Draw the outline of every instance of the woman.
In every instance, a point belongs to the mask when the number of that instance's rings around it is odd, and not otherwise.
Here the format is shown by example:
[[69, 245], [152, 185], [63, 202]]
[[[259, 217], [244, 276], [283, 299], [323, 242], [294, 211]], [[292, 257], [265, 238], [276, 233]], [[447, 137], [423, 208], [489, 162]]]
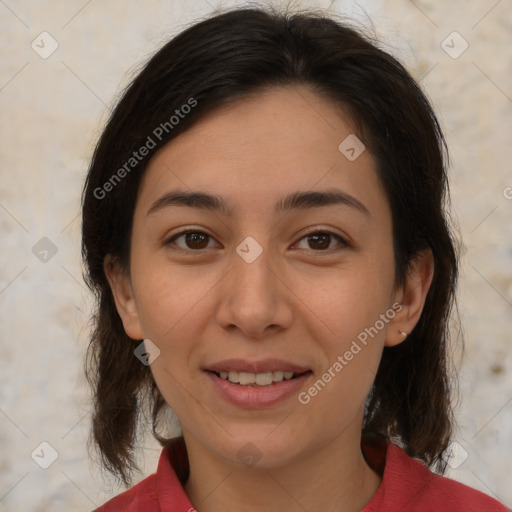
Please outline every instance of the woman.
[[[199, 22], [172, 39], [150, 59], [119, 101], [98, 143], [86, 181], [83, 199], [83, 249], [87, 281], [99, 301], [86, 372], [95, 392], [92, 437], [108, 470], [130, 486], [138, 437], [146, 408], [151, 409], [153, 434], [163, 446], [157, 472], [97, 510], [244, 511], [506, 510], [504, 506], [482, 493], [441, 476], [452, 434], [452, 414], [447, 366], [448, 318], [453, 305], [458, 263], [444, 208], [448, 196], [445, 141], [429, 102], [401, 64], [351, 27], [317, 14], [283, 14], [267, 9], [235, 9]], [[179, 420], [182, 436], [166, 439], [165, 412], [171, 410]]]

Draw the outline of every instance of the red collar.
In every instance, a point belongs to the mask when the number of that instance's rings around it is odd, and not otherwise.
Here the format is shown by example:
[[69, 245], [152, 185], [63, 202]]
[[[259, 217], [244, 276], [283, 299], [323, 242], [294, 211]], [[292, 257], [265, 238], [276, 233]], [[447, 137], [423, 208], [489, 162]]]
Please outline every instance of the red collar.
[[188, 478], [189, 470], [188, 458], [186, 448], [183, 437], [173, 438], [163, 450], [159, 460], [156, 476], [156, 490], [160, 509], [169, 512], [194, 512], [195, 510], [184, 490], [183, 486]]
[[[392, 510], [401, 510], [416, 511], [435, 510], [439, 512], [453, 511], [476, 512], [482, 511], [511, 512], [506, 507], [483, 493], [452, 480], [430, 472], [420, 461], [408, 456], [403, 449], [383, 439], [364, 437], [361, 442], [362, 452], [369, 466], [383, 477], [380, 487], [362, 512], [382, 512]], [[188, 477], [189, 467], [186, 448], [183, 438], [175, 438], [162, 450], [156, 474], [151, 475], [127, 491], [116, 497], [94, 512], [162, 512], [196, 512], [184, 490], [184, 485]]]

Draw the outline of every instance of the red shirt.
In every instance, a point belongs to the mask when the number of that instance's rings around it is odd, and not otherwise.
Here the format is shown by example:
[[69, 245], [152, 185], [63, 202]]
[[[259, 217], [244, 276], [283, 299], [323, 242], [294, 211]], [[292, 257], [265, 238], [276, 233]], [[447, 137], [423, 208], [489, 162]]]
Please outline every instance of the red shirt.
[[[382, 482], [374, 496], [361, 512], [512, 512], [503, 505], [480, 492], [455, 481], [430, 472], [423, 464], [407, 455], [404, 450], [393, 444], [385, 442], [379, 444], [363, 442], [361, 446], [368, 464], [382, 476]], [[183, 484], [188, 477], [189, 470], [185, 444], [182, 437], [176, 439], [163, 449], [159, 460], [157, 472], [149, 476], [128, 490], [113, 498], [93, 512], [196, 512], [184, 491]]]

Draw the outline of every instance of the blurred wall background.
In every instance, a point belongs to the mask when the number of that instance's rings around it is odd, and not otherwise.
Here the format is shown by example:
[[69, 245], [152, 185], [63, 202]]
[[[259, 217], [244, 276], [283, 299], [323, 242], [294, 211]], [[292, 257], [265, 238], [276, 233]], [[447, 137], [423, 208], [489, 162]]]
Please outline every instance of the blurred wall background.
[[[74, 511], [91, 510], [122, 490], [104, 478], [96, 464], [88, 459], [86, 444], [90, 419], [89, 391], [82, 370], [92, 303], [81, 277], [79, 204], [82, 184], [95, 141], [105, 121], [108, 109], [140, 64], [168, 38], [215, 8], [241, 4], [212, 0], [123, 2], [119, 0], [27, 1], [1, 0], [0, 139], [0, 226], [1, 230], [0, 303], [1, 360], [0, 381], [0, 512], [61, 510]], [[466, 341], [465, 355], [457, 353], [460, 381], [459, 427], [447, 475], [512, 505], [510, 474], [512, 415], [512, 352], [511, 348], [512, 262], [512, 3], [508, 0], [483, 0], [436, 2], [432, 0], [316, 1], [293, 2], [294, 6], [330, 8], [368, 26], [370, 18], [385, 48], [403, 61], [433, 101], [451, 148], [452, 164], [450, 172], [454, 218], [461, 230], [463, 258], [459, 300]], [[144, 448], [144, 472], [137, 481], [155, 470], [160, 448], [149, 436]]]

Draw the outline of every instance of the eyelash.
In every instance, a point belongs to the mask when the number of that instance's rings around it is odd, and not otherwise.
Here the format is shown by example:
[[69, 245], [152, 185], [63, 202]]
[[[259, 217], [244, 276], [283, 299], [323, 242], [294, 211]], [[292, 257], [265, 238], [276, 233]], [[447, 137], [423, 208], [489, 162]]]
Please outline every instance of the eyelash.
[[[185, 249], [176, 245], [174, 241], [183, 236], [190, 234], [197, 234], [204, 235], [210, 239], [214, 239], [211, 235], [199, 230], [186, 230], [178, 233], [167, 239], [164, 243], [165, 246], [172, 246], [172, 250], [185, 253], [189, 253], [193, 252], [200, 253], [210, 248], [196, 249]], [[341, 249], [349, 246], [349, 243], [342, 237], [338, 234], [327, 230], [316, 230], [308, 233], [302, 236], [299, 242], [315, 235], [327, 235], [333, 237], [339, 241], [339, 248], [334, 250], [341, 250]], [[318, 253], [333, 253], [332, 249], [319, 250], [309, 249], [313, 252]]]

